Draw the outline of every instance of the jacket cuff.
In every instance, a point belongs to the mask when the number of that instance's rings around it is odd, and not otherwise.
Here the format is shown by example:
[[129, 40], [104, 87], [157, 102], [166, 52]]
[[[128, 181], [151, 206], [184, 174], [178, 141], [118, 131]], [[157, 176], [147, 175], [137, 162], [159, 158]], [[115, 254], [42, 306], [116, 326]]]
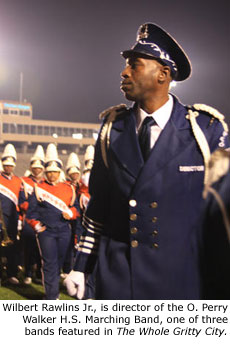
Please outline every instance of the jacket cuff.
[[74, 271], [78, 271], [86, 273], [92, 273], [97, 260], [97, 255], [92, 255], [94, 254], [89, 255], [81, 252], [82, 253], [78, 253], [77, 256], [73, 269]]

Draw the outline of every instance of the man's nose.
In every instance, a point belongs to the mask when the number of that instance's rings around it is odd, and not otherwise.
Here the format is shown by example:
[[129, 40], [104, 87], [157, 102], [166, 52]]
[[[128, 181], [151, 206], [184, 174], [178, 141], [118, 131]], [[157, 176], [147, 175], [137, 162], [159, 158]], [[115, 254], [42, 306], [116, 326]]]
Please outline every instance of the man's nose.
[[121, 77], [124, 78], [128, 78], [126, 77], [130, 76], [130, 67], [129, 66], [125, 66], [125, 67], [121, 73]]

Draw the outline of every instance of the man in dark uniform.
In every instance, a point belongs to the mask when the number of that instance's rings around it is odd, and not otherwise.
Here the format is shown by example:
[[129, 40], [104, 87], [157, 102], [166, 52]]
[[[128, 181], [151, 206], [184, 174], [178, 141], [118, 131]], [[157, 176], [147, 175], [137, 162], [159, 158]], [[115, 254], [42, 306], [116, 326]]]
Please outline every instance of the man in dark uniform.
[[79, 247], [80, 254], [77, 258], [74, 269], [66, 279], [66, 285], [69, 293], [81, 299], [84, 295], [85, 273], [90, 273], [97, 261], [96, 284], [96, 299], [201, 299], [199, 252], [199, 238], [200, 230], [199, 215], [203, 187], [207, 178], [205, 172], [211, 152], [218, 147], [227, 145], [227, 128], [223, 116], [216, 110], [208, 106], [197, 104], [191, 107], [183, 106], [174, 95], [169, 94], [171, 80], [182, 81], [188, 78], [191, 72], [190, 62], [182, 49], [172, 37], [157, 25], [149, 23], [140, 27], [135, 45], [131, 49], [121, 53], [126, 60], [126, 66], [121, 75], [122, 79], [121, 88], [127, 99], [135, 102], [133, 108], [127, 109], [124, 105], [112, 108], [102, 114], [104, 121], [96, 144], [94, 164], [91, 174], [89, 191], [91, 196], [83, 221], [85, 229]]

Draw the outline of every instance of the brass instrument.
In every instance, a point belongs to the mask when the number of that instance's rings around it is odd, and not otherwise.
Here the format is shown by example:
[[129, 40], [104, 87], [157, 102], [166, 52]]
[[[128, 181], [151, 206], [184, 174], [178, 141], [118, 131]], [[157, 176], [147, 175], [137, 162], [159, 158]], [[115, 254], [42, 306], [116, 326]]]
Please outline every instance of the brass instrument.
[[3, 238], [0, 244], [3, 247], [7, 247], [5, 246], [12, 245], [13, 243], [13, 242], [9, 237], [7, 231], [7, 229], [5, 223], [3, 214], [1, 200], [0, 203], [0, 223], [1, 225]]

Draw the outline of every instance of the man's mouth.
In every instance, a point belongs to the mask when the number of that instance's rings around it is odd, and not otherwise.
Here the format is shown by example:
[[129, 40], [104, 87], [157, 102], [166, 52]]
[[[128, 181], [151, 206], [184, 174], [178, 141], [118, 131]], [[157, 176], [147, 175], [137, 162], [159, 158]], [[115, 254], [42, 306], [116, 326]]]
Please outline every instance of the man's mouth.
[[132, 83], [127, 81], [122, 81], [121, 84], [120, 88], [124, 91], [128, 90], [132, 85]]

